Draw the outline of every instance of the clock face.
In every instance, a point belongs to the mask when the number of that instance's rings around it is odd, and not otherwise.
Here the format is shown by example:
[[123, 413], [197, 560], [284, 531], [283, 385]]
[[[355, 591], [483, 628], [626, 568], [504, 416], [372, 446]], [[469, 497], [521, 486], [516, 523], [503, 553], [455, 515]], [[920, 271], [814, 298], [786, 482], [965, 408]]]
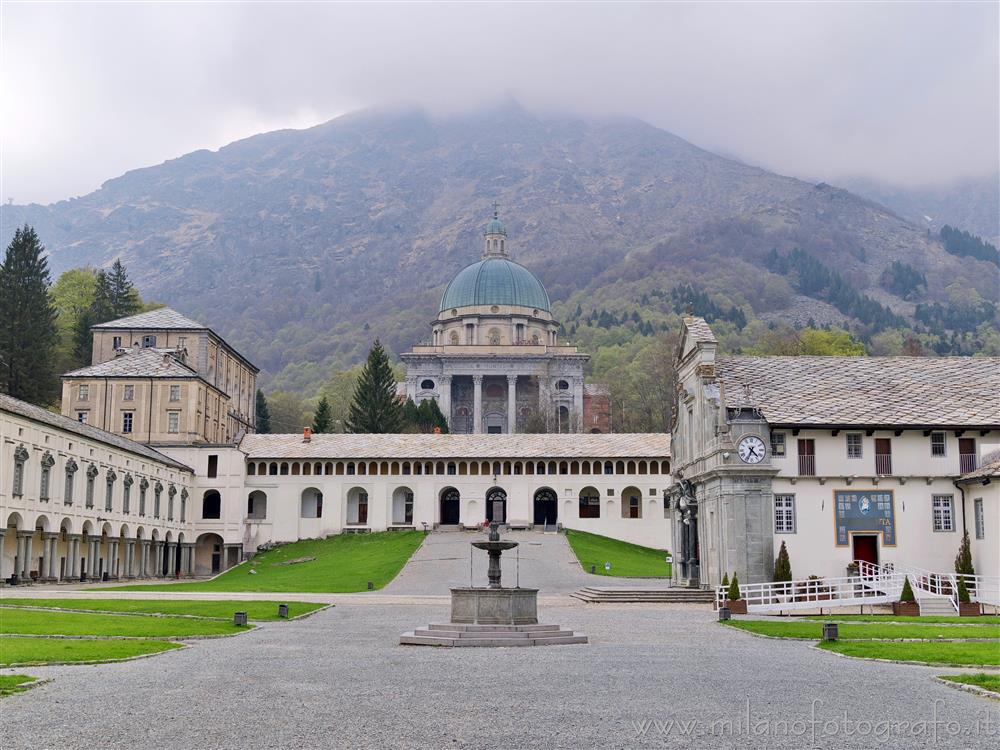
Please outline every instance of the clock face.
[[738, 445], [738, 453], [741, 460], [746, 463], [751, 464], [755, 464], [760, 462], [765, 458], [766, 450], [764, 442], [757, 436], [750, 435], [741, 439]]

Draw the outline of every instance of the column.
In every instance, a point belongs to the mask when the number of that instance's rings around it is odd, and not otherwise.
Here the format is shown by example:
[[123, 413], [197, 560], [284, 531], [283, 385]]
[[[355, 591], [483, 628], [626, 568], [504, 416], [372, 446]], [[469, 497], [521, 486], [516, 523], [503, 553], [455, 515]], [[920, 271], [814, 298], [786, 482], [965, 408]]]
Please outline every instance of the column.
[[96, 579], [99, 574], [100, 538], [91, 538], [89, 544], [89, 558], [87, 568], [87, 574], [90, 579]]
[[144, 540], [141, 544], [141, 561], [139, 575], [144, 578], [149, 577], [149, 562], [150, 540]]
[[451, 425], [452, 411], [451, 406], [452, 384], [452, 375], [443, 375], [439, 381], [439, 406], [451, 430]]
[[136, 541], [133, 539], [126, 539], [125, 546], [125, 568], [124, 573], [126, 578], [135, 578], [135, 553]]
[[119, 550], [120, 546], [120, 540], [115, 540], [110, 543], [108, 567], [109, 576], [117, 578], [121, 571]]
[[4, 575], [3, 561], [3, 552], [5, 537], [5, 529], [0, 529], [0, 579], [5, 579], [7, 576]]
[[163, 542], [159, 541], [154, 543], [154, 575], [157, 577], [162, 577], [163, 573], [163, 555], [164, 547]]
[[513, 434], [517, 432], [516, 393], [517, 377], [516, 373], [515, 375], [507, 375], [508, 386], [507, 411], [508, 433]]
[[167, 575], [171, 577], [175, 575], [176, 567], [176, 555], [177, 545], [173, 544], [167, 544]]
[[19, 549], [18, 562], [18, 568], [17, 572], [19, 577], [25, 580], [29, 579], [30, 568], [31, 564], [32, 544], [33, 531], [26, 531], [24, 532], [18, 532]]
[[473, 375], [474, 411], [473, 422], [473, 434], [479, 434], [482, 432], [482, 389], [483, 375]]
[[78, 548], [80, 537], [79, 535], [67, 535], [67, 557], [65, 569], [65, 577], [70, 580], [79, 579], [78, 562]]
[[195, 544], [193, 543], [183, 545], [186, 549], [186, 564], [183, 569], [184, 575], [193, 576], [195, 572]]
[[53, 533], [42, 534], [42, 559], [39, 572], [39, 580], [54, 580], [57, 578], [56, 573], [56, 546], [58, 535]]

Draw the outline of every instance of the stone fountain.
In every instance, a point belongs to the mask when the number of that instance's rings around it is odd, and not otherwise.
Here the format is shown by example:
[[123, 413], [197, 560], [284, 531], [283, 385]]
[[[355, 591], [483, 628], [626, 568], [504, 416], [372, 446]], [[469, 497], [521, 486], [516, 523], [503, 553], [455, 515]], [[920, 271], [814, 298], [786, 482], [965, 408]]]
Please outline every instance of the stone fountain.
[[489, 557], [488, 586], [451, 588], [451, 615], [449, 623], [431, 625], [402, 634], [399, 644], [408, 645], [457, 646], [524, 646], [574, 644], [586, 644], [588, 640], [586, 635], [564, 630], [558, 625], [539, 625], [537, 617], [537, 588], [503, 588], [501, 580], [501, 554], [517, 547], [519, 542], [500, 540], [498, 523], [492, 522], [487, 540], [471, 542], [474, 548], [486, 551]]

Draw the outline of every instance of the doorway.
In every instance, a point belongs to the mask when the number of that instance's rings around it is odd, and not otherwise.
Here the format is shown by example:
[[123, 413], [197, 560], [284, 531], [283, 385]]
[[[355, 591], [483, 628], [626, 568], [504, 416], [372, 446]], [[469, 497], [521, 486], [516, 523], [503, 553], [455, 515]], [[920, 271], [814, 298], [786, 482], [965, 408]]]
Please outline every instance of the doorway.
[[505, 491], [499, 488], [494, 488], [487, 493], [486, 500], [487, 520], [491, 522], [496, 522], [501, 524], [506, 522], [506, 505], [507, 497]]
[[533, 521], [534, 525], [541, 525], [554, 524], [557, 519], [557, 499], [555, 493], [550, 489], [545, 488], [537, 491], [534, 496]]
[[878, 536], [873, 534], [869, 535], [856, 534], [852, 536], [852, 548], [853, 556], [852, 560], [863, 561], [867, 562], [873, 565], [879, 565], [878, 542]]
[[460, 517], [460, 494], [455, 488], [450, 488], [443, 491], [440, 501], [440, 523], [443, 525], [458, 525]]

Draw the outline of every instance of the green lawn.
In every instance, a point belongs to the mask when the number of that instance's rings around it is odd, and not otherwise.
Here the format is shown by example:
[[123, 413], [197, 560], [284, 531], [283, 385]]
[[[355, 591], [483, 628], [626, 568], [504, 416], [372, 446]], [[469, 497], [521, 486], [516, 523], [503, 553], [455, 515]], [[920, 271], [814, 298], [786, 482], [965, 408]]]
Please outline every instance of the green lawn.
[[[665, 562], [666, 551], [649, 548], [602, 536], [580, 531], [567, 529], [565, 533], [569, 543], [585, 572], [590, 572], [593, 565], [597, 575], [617, 577], [669, 577], [671, 573], [671, 565]], [[604, 567], [606, 561], [611, 563], [611, 569], [607, 572]]]
[[1000, 693], [1000, 674], [977, 673], [973, 674], [951, 675], [942, 675], [941, 679], [952, 682], [967, 684], [983, 688], [995, 692]]
[[6, 634], [112, 636], [172, 638], [211, 635], [230, 635], [245, 629], [234, 625], [230, 621], [172, 617], [154, 617], [45, 611], [5, 607], [0, 609], [0, 633]]
[[0, 636], [0, 666], [15, 664], [43, 664], [55, 662], [74, 662], [103, 661], [129, 658], [181, 648], [181, 644], [170, 641], [158, 640], [106, 640], [6, 637]]
[[55, 608], [70, 610], [83, 610], [99, 612], [116, 612], [142, 614], [188, 615], [231, 620], [235, 611], [247, 611], [249, 619], [259, 621], [279, 620], [277, 612], [279, 602], [289, 605], [289, 618], [312, 612], [327, 605], [322, 604], [292, 601], [282, 602], [270, 601], [208, 600], [134, 600], [112, 599], [36, 599], [3, 597], [0, 601], [0, 606], [17, 606]]
[[[244, 592], [291, 592], [328, 593], [365, 591], [370, 580], [377, 590], [393, 579], [421, 544], [425, 535], [419, 531], [395, 531], [369, 534], [341, 534], [320, 540], [305, 540], [280, 546], [255, 557], [247, 563], [236, 567], [209, 581], [119, 587], [118, 590], [221, 591]], [[310, 557], [316, 559], [292, 564], [281, 564], [296, 559]]]
[[[896, 639], [939, 638], [953, 639], [960, 638], [985, 638], [1000, 639], [1000, 625], [938, 626], [931, 624], [908, 624], [868, 623], [861, 622], [854, 624], [839, 624], [839, 638], [846, 640], [856, 639], [889, 640]], [[742, 620], [729, 620], [725, 624], [746, 631], [776, 637], [797, 638], [819, 640], [822, 636], [822, 623], [783, 619], [774, 621]], [[1000, 640], [993, 646], [1000, 651]]]
[[37, 678], [25, 675], [0, 675], [0, 698], [5, 697], [29, 689], [20, 686], [25, 683], [32, 682]]
[[910, 622], [924, 624], [957, 624], [961, 625], [980, 624], [1000, 624], [1000, 616], [986, 615], [965, 617], [955, 616], [898, 616], [890, 614], [879, 615], [838, 614], [834, 613], [826, 616], [815, 615], [803, 616], [797, 619], [828, 622], [879, 622], [884, 623], [899, 622], [903, 623]]
[[919, 643], [838, 641], [820, 643], [819, 648], [853, 657], [913, 661], [944, 665], [979, 666], [988, 665], [992, 666], [1000, 665], [1000, 645], [995, 642], [963, 642]]

